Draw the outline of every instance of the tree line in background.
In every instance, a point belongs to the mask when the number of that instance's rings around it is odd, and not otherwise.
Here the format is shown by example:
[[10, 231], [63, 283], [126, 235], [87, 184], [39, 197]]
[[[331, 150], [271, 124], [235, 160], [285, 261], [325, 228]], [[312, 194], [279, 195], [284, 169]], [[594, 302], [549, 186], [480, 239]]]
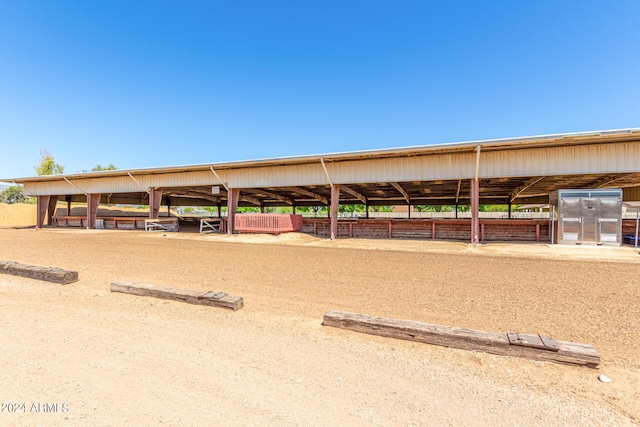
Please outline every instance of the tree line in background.
[[[414, 212], [455, 212], [455, 205], [432, 206], [424, 205], [413, 205]], [[296, 212], [301, 214], [312, 213], [320, 217], [328, 215], [329, 211], [328, 206], [296, 206]], [[366, 206], [363, 204], [341, 204], [339, 207], [339, 213], [351, 213], [360, 215], [366, 213]], [[508, 206], [506, 205], [479, 205], [479, 212], [508, 212]], [[181, 210], [187, 214], [199, 211], [203, 211], [217, 214], [217, 207], [209, 206], [196, 207], [186, 207]], [[264, 207], [264, 213], [274, 213], [291, 214], [293, 211], [292, 207]], [[392, 212], [395, 206], [369, 206], [369, 212]], [[238, 207], [237, 211], [240, 213], [260, 213], [260, 207]], [[466, 205], [458, 205], [458, 212], [466, 212], [470, 211], [470, 206]], [[228, 207], [222, 206], [221, 212], [226, 213]], [[512, 205], [512, 211], [515, 211], [518, 205]]]
[[[56, 162], [54, 156], [47, 150], [41, 150], [41, 158], [37, 165], [33, 168], [38, 176], [63, 174], [65, 169], [64, 166]], [[35, 198], [29, 195], [25, 195], [23, 187], [18, 185], [14, 185], [0, 191], [0, 203], [12, 204], [15, 203], [35, 203]], [[104, 166], [99, 164], [90, 170], [93, 171], [98, 171], [113, 170], [117, 169], [115, 165], [111, 164]], [[83, 170], [83, 172], [88, 172], [87, 170]]]

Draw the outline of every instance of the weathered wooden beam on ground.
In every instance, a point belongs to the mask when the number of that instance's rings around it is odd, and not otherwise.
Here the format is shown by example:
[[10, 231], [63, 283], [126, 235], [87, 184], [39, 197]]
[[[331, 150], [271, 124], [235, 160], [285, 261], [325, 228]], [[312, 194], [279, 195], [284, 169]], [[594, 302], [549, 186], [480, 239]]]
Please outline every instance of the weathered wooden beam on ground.
[[421, 322], [377, 317], [338, 311], [329, 311], [324, 316], [323, 325], [346, 329], [376, 335], [468, 350], [478, 350], [494, 354], [511, 356], [591, 367], [595, 369], [600, 363], [600, 357], [596, 351], [591, 345], [585, 344], [557, 341], [557, 348], [551, 350], [519, 345], [510, 344], [507, 334], [473, 330], [462, 328], [435, 325]]
[[231, 296], [222, 292], [216, 292], [210, 291], [206, 292], [160, 286], [145, 284], [126, 282], [112, 282], [110, 288], [111, 292], [119, 292], [142, 296], [148, 296], [185, 302], [193, 304], [203, 305], [226, 308], [236, 311], [243, 307], [243, 297]]
[[65, 270], [53, 267], [44, 267], [25, 265], [13, 262], [0, 261], [0, 273], [15, 275], [40, 280], [61, 284], [68, 284], [78, 281], [78, 272], [74, 271]]

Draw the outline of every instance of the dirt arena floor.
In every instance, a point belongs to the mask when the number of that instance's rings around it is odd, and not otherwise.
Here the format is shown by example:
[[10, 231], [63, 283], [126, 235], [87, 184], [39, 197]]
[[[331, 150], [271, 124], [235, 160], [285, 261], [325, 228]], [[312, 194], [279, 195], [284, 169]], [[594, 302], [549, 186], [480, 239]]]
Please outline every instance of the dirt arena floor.
[[[208, 425], [510, 425], [638, 425], [640, 418], [640, 256], [634, 248], [574, 248], [533, 244], [493, 244], [474, 246], [453, 242], [345, 240], [332, 242], [300, 234], [273, 236], [203, 236], [187, 233], [150, 233], [127, 231], [0, 228], [0, 260], [80, 271], [80, 281], [66, 286], [0, 274], [0, 402], [0, 425], [140, 425], [197, 426]], [[598, 370], [466, 351], [372, 336], [321, 326], [323, 314], [332, 309], [498, 332], [516, 331], [549, 335], [555, 339], [593, 344], [604, 361]], [[245, 307], [237, 312], [109, 292], [111, 281], [131, 281], [201, 290], [214, 290], [244, 297]], [[23, 405], [26, 411], [7, 412], [6, 403]], [[611, 384], [598, 381], [600, 373], [611, 377]]]

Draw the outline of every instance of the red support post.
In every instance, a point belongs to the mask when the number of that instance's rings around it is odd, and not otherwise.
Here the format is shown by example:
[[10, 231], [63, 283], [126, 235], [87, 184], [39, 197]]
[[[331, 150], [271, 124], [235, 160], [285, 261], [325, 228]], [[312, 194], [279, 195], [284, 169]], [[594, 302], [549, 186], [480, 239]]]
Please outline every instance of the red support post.
[[49, 204], [51, 196], [37, 196], [37, 209], [36, 228], [42, 228], [45, 223], [45, 219], [47, 215], [47, 212], [49, 208]]
[[56, 196], [51, 196], [49, 202], [48, 201], [47, 221], [47, 225], [53, 225], [53, 215], [54, 217], [58, 197]]
[[471, 211], [472, 216], [471, 221], [471, 244], [479, 244], [479, 180], [474, 178], [471, 182]]
[[98, 208], [101, 196], [101, 194], [87, 194], [87, 216], [86, 229], [94, 229], [96, 221]]
[[539, 242], [540, 240], [540, 225], [538, 222], [536, 225], [536, 242]]
[[436, 237], [436, 225], [435, 221], [432, 221], [431, 226], [432, 235], [432, 239], [435, 239]]
[[159, 217], [159, 213], [162, 197], [162, 190], [157, 188], [153, 188], [149, 193], [149, 207], [150, 209], [149, 214], [149, 218], [154, 219]]
[[236, 232], [235, 227], [235, 217], [237, 210], [239, 200], [240, 190], [236, 188], [230, 189], [228, 191], [228, 195], [227, 199], [228, 209], [227, 232], [229, 234], [233, 234]]
[[332, 241], [337, 238], [338, 230], [338, 211], [339, 207], [340, 185], [338, 184], [332, 184], [331, 187], [331, 233], [330, 237]]

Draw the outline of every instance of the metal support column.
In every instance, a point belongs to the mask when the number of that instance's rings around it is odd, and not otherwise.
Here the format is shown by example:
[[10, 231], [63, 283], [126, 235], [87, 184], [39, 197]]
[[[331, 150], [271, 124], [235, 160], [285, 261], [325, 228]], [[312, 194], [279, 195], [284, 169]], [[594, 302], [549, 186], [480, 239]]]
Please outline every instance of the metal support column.
[[479, 244], [479, 180], [474, 178], [471, 182], [471, 216], [472, 214], [471, 223], [471, 243], [475, 244]]
[[337, 239], [338, 229], [338, 211], [339, 207], [340, 185], [338, 184], [332, 184], [331, 187], [331, 232], [330, 236], [331, 240]]
[[239, 199], [240, 193], [240, 189], [234, 188], [230, 188], [228, 192], [228, 196], [227, 200], [228, 208], [227, 233], [230, 234], [235, 234], [235, 218], [237, 210]]
[[471, 244], [479, 244], [479, 232], [480, 234], [479, 225], [479, 182], [480, 160], [481, 147], [479, 144], [476, 148], [476, 157], [475, 178], [471, 182], [471, 209], [472, 213], [471, 226]]
[[87, 194], [87, 222], [86, 229], [95, 229], [98, 208], [101, 196], [101, 194]]
[[54, 217], [58, 197], [56, 196], [51, 196], [49, 202], [48, 201], [47, 218], [47, 225], [52, 225], [53, 223], [53, 215]]
[[162, 197], [162, 189], [155, 188], [150, 190], [149, 195], [149, 218], [154, 219], [159, 217], [159, 213]]
[[37, 196], [37, 209], [36, 228], [41, 228], [45, 225], [45, 221], [47, 214], [48, 209], [51, 196]]
[[638, 248], [638, 225], [640, 225], [640, 207], [639, 205], [636, 209], [636, 241], [635, 246], [637, 250]]

